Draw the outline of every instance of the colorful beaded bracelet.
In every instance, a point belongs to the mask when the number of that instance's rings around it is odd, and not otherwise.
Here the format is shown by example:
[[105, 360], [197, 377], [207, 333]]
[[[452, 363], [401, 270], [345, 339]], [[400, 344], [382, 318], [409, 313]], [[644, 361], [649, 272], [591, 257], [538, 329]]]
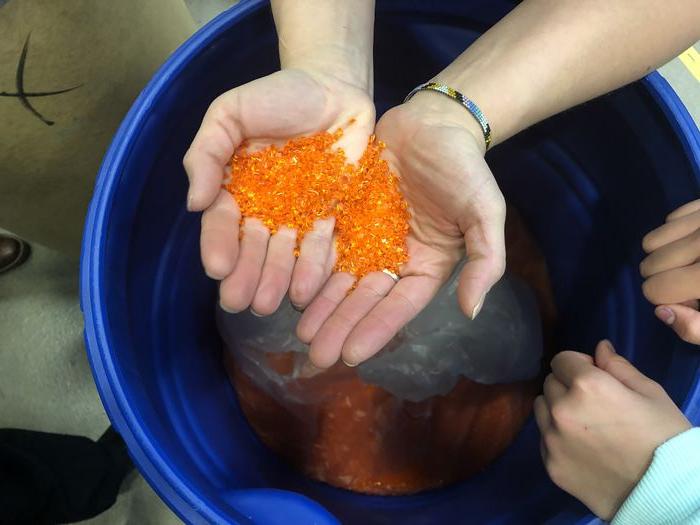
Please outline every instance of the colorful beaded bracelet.
[[437, 91], [451, 98], [459, 103], [468, 110], [468, 111], [477, 121], [481, 125], [487, 151], [491, 143], [491, 129], [488, 121], [479, 107], [471, 100], [466, 97], [461, 93], [446, 85], [435, 82], [427, 82], [416, 87], [408, 94], [404, 100], [405, 103], [412, 98], [417, 92], [425, 90]]

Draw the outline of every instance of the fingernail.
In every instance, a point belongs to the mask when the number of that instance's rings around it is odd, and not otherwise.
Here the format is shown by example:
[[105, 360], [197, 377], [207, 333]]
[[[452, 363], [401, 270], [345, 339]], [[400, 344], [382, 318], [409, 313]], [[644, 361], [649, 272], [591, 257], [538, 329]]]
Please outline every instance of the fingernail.
[[230, 309], [226, 307], [221, 303], [219, 303], [219, 307], [225, 312], [231, 314], [236, 314], [241, 312], [239, 311], [231, 309]]
[[663, 322], [668, 325], [672, 325], [675, 321], [675, 314], [670, 308], [666, 307], [658, 307], [655, 311], [656, 316]]
[[192, 211], [193, 197], [194, 196], [190, 193], [192, 192], [188, 192], [187, 200], [186, 205], [188, 211]]
[[302, 307], [293, 303], [290, 303], [293, 309], [301, 313], [303, 313], [305, 309], [305, 308]]
[[249, 310], [252, 315], [256, 317], [261, 318], [265, 316], [263, 315], [258, 313], [251, 307]]
[[348, 362], [344, 359], [341, 359], [342, 361], [347, 367], [352, 368], [357, 367], [358, 365], [357, 363], [353, 364]]
[[483, 306], [483, 304], [485, 300], [485, 296], [486, 294], [484, 293], [472, 312], [471, 318], [473, 321], [480, 312]]
[[299, 373], [299, 378], [310, 378], [315, 376], [321, 373], [325, 372], [325, 370], [321, 368], [317, 367], [308, 359], [301, 367]]
[[606, 339], [601, 341], [601, 344], [605, 346], [607, 349], [613, 353], [616, 353], [616, 351], [614, 347], [610, 341]]

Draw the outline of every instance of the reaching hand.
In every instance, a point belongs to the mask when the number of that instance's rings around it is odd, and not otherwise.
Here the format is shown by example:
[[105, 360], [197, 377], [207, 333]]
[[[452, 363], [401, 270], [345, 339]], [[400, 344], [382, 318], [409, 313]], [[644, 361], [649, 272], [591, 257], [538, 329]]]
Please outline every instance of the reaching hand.
[[695, 200], [677, 209], [667, 217], [666, 223], [648, 234], [643, 240], [643, 248], [649, 254], [640, 265], [641, 274], [646, 279], [643, 285], [643, 291], [648, 300], [657, 305], [656, 314], [662, 321], [671, 326], [682, 339], [693, 344], [700, 344], [700, 312], [698, 312], [698, 299], [700, 299], [700, 255], [700, 200]]
[[240, 211], [233, 198], [221, 185], [226, 177], [226, 166], [234, 152], [246, 140], [252, 149], [273, 143], [282, 144], [292, 137], [344, 128], [344, 134], [338, 143], [351, 161], [357, 160], [361, 155], [373, 130], [375, 117], [373, 103], [363, 89], [329, 75], [311, 71], [287, 69], [236, 88], [222, 95], [212, 103], [184, 159], [184, 165], [190, 181], [188, 208], [192, 211], [203, 211], [201, 233], [201, 252], [204, 268], [209, 276], [220, 281], [220, 301], [223, 308], [234, 313], [250, 307], [257, 314], [268, 315], [276, 310], [287, 291], [293, 303], [302, 309], [309, 303], [330, 275], [333, 263], [333, 219], [317, 221], [314, 229], [301, 240], [299, 257], [295, 260], [296, 231], [282, 228], [273, 237], [258, 219], [245, 219], [242, 227], [244, 235], [239, 243]]
[[429, 303], [467, 250], [468, 261], [461, 273], [458, 294], [463, 313], [473, 318], [482, 306], [485, 295], [503, 274], [505, 263], [504, 231], [505, 203], [496, 182], [483, 157], [484, 142], [480, 129], [467, 112], [453, 101], [433, 93], [419, 93], [411, 101], [391, 110], [382, 117], [376, 128], [377, 137], [387, 144], [386, 158], [400, 177], [401, 189], [411, 208], [411, 232], [407, 241], [409, 260], [402, 270], [397, 284], [388, 276], [380, 273], [367, 275], [349, 296], [345, 294], [353, 282], [351, 276], [335, 274], [305, 312], [299, 324], [298, 336], [311, 344], [310, 358], [318, 367], [329, 367], [341, 357], [348, 365], [356, 365], [374, 355], [408, 322]]
[[542, 435], [541, 452], [545, 466], [554, 483], [577, 498], [604, 520], [610, 520], [646, 471], [655, 449], [669, 439], [691, 427], [689, 422], [665, 392], [662, 387], [642, 374], [624, 358], [616, 354], [609, 342], [603, 341], [597, 347], [595, 357], [575, 352], [562, 352], [552, 360], [552, 373], [545, 380], [544, 395], [535, 400], [535, 416]]

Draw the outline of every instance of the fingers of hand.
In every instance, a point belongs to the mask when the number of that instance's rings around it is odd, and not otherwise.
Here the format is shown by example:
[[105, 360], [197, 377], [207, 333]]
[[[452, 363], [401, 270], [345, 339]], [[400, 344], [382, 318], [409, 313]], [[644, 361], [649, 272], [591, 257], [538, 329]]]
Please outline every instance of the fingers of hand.
[[240, 250], [238, 260], [232, 273], [222, 281], [220, 288], [220, 302], [223, 310], [234, 313], [242, 311], [249, 307], [253, 300], [257, 289], [266, 255], [270, 234], [266, 227], [257, 219], [246, 218], [243, 225], [243, 237], [240, 243]]
[[376, 119], [374, 107], [371, 103], [366, 105], [363, 99], [362, 103], [354, 103], [352, 107], [361, 107], [365, 110], [357, 113], [339, 116], [338, 120], [344, 128], [343, 135], [336, 143], [335, 147], [343, 150], [349, 163], [357, 163], [362, 156], [367, 146], [367, 142], [374, 129]]
[[268, 244], [267, 253], [260, 280], [251, 308], [252, 312], [258, 315], [270, 315], [276, 311], [288, 290], [295, 262], [294, 250], [296, 246], [296, 231], [285, 227], [278, 230], [276, 234], [271, 237]]
[[237, 261], [239, 245], [239, 231], [240, 211], [232, 196], [224, 190], [220, 190], [219, 195], [213, 204], [202, 214], [201, 225], [200, 250], [205, 271], [209, 277], [219, 280], [223, 279], [233, 271]]
[[300, 253], [293, 271], [289, 292], [290, 300], [296, 307], [303, 309], [310, 303], [330, 276], [333, 264], [332, 258], [333, 234], [335, 223], [333, 218], [316, 221], [313, 229], [305, 234], [300, 243]]
[[[541, 433], [540, 446], [540, 454], [546, 469], [550, 475], [553, 464], [551, 449], [556, 449], [559, 444], [559, 433], [555, 426], [552, 415], [552, 407], [546, 399], [545, 395], [540, 395], [535, 399], [534, 406], [534, 412], [536, 423]], [[554, 450], [555, 457], [560, 456]]]
[[690, 306], [678, 304], [660, 306], [656, 308], [655, 313], [658, 318], [665, 323], [671, 326], [681, 339], [692, 344], [700, 345], [700, 313], [697, 309]]
[[678, 208], [667, 216], [666, 220], [669, 221], [675, 220], [679, 218], [684, 217], [700, 210], [700, 199], [698, 199], [685, 204]]
[[605, 371], [625, 386], [639, 393], [652, 396], [658, 393], [660, 386], [643, 374], [626, 359], [622, 356], [616, 353], [611, 343], [607, 339], [598, 343], [595, 353], [595, 362], [596, 366]]
[[601, 372], [595, 366], [592, 357], [586, 354], [570, 351], [564, 351], [556, 355], [551, 363], [552, 372], [558, 381], [568, 388], [578, 385], [587, 380], [592, 376]]
[[366, 316], [358, 322], [345, 341], [342, 351], [343, 360], [348, 364], [355, 365], [362, 363], [377, 353], [410, 321], [428, 304], [438, 291], [442, 283], [437, 279], [424, 276], [407, 276], [399, 280], [386, 297], [376, 304]]
[[614, 347], [611, 342], [606, 339], [599, 342], [595, 349], [594, 358], [594, 362], [596, 366], [604, 370], [615, 357], [619, 357]]
[[562, 448], [573, 444], [584, 427], [592, 421], [591, 416], [596, 412], [595, 406], [600, 400], [602, 378], [608, 375], [596, 367], [591, 356], [577, 352], [566, 351], [556, 355], [551, 364], [552, 372], [545, 380], [543, 387], [543, 395], [539, 397], [535, 405], [535, 416], [542, 435], [541, 452], [547, 469], [554, 482], [560, 486], [563, 481], [554, 471], [555, 461], [562, 459]]
[[241, 130], [236, 126], [236, 119], [230, 116], [237, 111], [236, 98], [232, 91], [215, 101], [209, 108], [195, 137], [183, 160], [183, 164], [190, 183], [187, 206], [190, 211], [200, 211], [208, 207], [214, 200], [218, 194], [222, 183], [225, 177], [225, 168], [235, 150], [239, 146], [243, 139]]
[[[643, 284], [643, 293], [652, 304], [681, 304], [700, 297], [700, 263], [696, 262], [700, 257], [700, 212], [697, 208], [700, 204], [700, 199], [680, 208], [669, 217], [670, 221], [645, 237], [645, 249], [654, 248], [653, 252], [641, 262], [640, 269], [642, 276], [647, 278]], [[657, 310], [657, 315], [666, 315], [660, 318], [665, 322], [672, 317], [673, 311], [666, 309]], [[685, 324], [681, 322], [680, 329], [687, 330]]]
[[554, 374], [549, 374], [546, 378], [543, 387], [543, 393], [548, 406], [552, 406], [563, 399], [567, 392], [567, 387], [558, 380]]
[[700, 228], [700, 212], [697, 211], [683, 215], [680, 215], [649, 233], [644, 238], [642, 244], [644, 250], [648, 253], [650, 253], [668, 244], [683, 238]]
[[468, 227], [464, 234], [465, 243], [468, 261], [462, 270], [459, 281], [458, 296], [461, 308], [468, 317], [474, 319], [481, 309], [486, 295], [491, 288], [502, 276], [505, 270], [505, 249], [504, 230], [503, 216], [499, 217], [488, 223], [477, 223]]
[[356, 289], [342, 301], [320, 328], [312, 340], [309, 356], [314, 365], [323, 368], [327, 368], [333, 365], [340, 357], [343, 346], [348, 335], [369, 311], [390, 291], [394, 284], [393, 279], [383, 273], [375, 272], [368, 275], [361, 279]]
[[696, 262], [700, 257], [700, 228], [681, 238], [668, 243], [656, 249], [645, 258], [640, 265], [640, 272], [643, 278], [647, 278], [665, 271], [690, 265]]
[[313, 339], [323, 324], [332, 314], [338, 306], [347, 296], [355, 281], [355, 277], [347, 273], [334, 273], [329, 279], [321, 291], [314, 299], [304, 311], [297, 326], [297, 336], [303, 342], [309, 344]]
[[535, 419], [539, 429], [540, 429], [540, 432], [544, 434], [551, 426], [551, 419], [548, 405], [543, 395], [539, 395], [535, 400], [533, 410], [534, 408]]
[[695, 263], [688, 266], [672, 269], [653, 275], [644, 282], [642, 287], [645, 297], [653, 304], [659, 305], [664, 304], [677, 304], [700, 297], [700, 263]]

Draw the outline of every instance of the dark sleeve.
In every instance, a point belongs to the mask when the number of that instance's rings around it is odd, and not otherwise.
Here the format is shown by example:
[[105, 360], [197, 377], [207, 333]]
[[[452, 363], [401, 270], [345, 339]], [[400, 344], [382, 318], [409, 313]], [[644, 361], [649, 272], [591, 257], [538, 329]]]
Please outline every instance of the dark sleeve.
[[96, 442], [84, 437], [11, 429], [0, 429], [0, 524], [41, 524], [68, 523], [88, 519], [106, 510], [115, 502], [122, 480], [131, 468], [125, 447], [116, 433], [111, 429]]

